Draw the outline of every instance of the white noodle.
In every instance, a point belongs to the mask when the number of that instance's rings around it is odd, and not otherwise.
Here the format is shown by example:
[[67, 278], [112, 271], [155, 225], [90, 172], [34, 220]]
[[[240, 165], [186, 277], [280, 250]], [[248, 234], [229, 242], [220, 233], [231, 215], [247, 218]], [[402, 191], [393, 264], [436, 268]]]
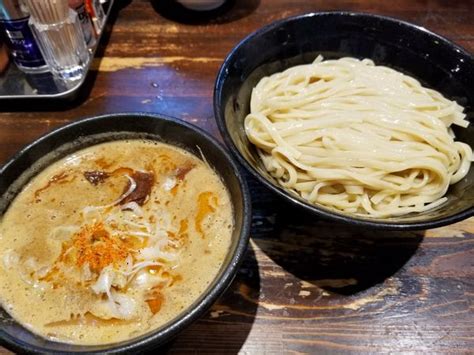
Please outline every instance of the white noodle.
[[283, 187], [314, 204], [319, 204], [345, 212], [374, 217], [382, 217], [424, 211], [438, 206], [446, 200], [444, 196], [449, 186], [463, 179], [469, 170], [473, 152], [468, 144], [455, 141], [450, 125], [468, 126], [462, 107], [433, 90], [425, 88], [415, 79], [389, 68], [375, 65], [371, 60], [348, 58], [323, 61], [320, 55], [312, 64], [296, 66], [262, 79], [252, 91], [250, 113], [245, 120], [245, 129], [250, 141], [257, 146], [265, 167]]

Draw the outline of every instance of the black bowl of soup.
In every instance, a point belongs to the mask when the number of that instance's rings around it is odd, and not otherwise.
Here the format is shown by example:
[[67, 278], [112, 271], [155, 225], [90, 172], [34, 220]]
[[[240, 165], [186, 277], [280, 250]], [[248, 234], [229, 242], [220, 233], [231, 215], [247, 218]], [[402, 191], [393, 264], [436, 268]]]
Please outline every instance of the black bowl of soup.
[[39, 353], [97, 352], [124, 353], [150, 350], [164, 344], [209, 309], [231, 282], [242, 259], [248, 243], [251, 212], [248, 189], [235, 163], [217, 141], [202, 130], [180, 120], [159, 115], [127, 113], [100, 116], [77, 121], [48, 133], [23, 149], [0, 169], [1, 284], [0, 289], [1, 344], [15, 351]]
[[422, 27], [396, 19], [363, 13], [340, 12], [306, 14], [275, 22], [251, 34], [240, 42], [228, 55], [218, 73], [214, 94], [214, 113], [225, 142], [239, 161], [255, 178], [293, 206], [308, 211], [316, 216], [354, 225], [387, 229], [424, 229], [447, 225], [474, 215], [474, 169], [469, 167], [474, 141], [474, 128], [469, 123], [474, 117], [474, 60], [472, 55], [448, 40]]

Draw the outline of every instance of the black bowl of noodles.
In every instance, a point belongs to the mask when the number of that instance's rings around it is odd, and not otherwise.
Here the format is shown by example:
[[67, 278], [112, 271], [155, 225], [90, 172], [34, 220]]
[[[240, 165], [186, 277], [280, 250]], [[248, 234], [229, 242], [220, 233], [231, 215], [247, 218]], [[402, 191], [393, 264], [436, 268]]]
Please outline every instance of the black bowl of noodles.
[[[14, 199], [22, 194], [27, 183], [33, 180], [66, 156], [74, 160], [80, 150], [120, 142], [147, 144], [148, 149], [154, 149], [161, 144], [166, 144], [180, 149], [187, 156], [201, 157], [202, 168], [212, 169], [217, 180], [221, 181], [228, 193], [225, 206], [231, 205], [232, 224], [226, 224], [229, 238], [228, 246], [222, 253], [210, 283], [205, 283], [203, 291], [166, 323], [121, 341], [100, 345], [79, 345], [63, 340], [59, 341], [37, 335], [7, 313], [5, 304], [0, 309], [0, 344], [16, 352], [27, 353], [135, 353], [153, 350], [166, 343], [206, 312], [231, 283], [244, 256], [249, 237], [251, 208], [248, 188], [237, 167], [230, 156], [216, 140], [204, 131], [190, 124], [177, 119], [155, 114], [124, 113], [106, 115], [79, 120], [46, 134], [21, 150], [0, 169], [0, 222], [4, 222], [9, 210], [16, 203]], [[188, 176], [181, 175], [181, 185], [185, 181], [190, 190], [200, 187], [190, 186], [192, 171], [198, 169], [195, 165], [177, 172]], [[92, 319], [92, 332], [99, 332], [101, 327], [96, 325], [97, 319], [86, 313], [80, 321], [88, 322]], [[138, 207], [137, 201], [125, 209], [121, 208], [121, 214], [134, 212]], [[41, 305], [41, 299], [37, 304], [29, 303], [26, 312], [34, 313]], [[134, 162], [152, 158], [134, 155], [129, 159]], [[88, 179], [91, 184], [98, 182], [97, 186], [89, 185], [94, 189], [107, 183]], [[93, 243], [105, 241], [97, 233], [93, 238]], [[8, 268], [7, 258], [3, 257], [0, 269]], [[36, 297], [32, 292], [25, 295], [20, 291], [18, 297]], [[44, 189], [40, 189], [40, 199], [46, 200]], [[193, 283], [199, 278], [199, 272], [194, 272]], [[161, 214], [149, 219], [150, 223], [160, 218]], [[134, 189], [131, 182], [126, 188], [133, 193]], [[141, 183], [132, 175], [136, 188]], [[74, 193], [70, 193], [65, 199], [75, 199]], [[114, 295], [117, 308], [122, 306]], [[58, 182], [64, 175], [60, 179], [56, 176], [50, 182]], [[163, 187], [155, 177], [155, 185]], [[6, 243], [6, 233], [2, 238], [2, 244]], [[208, 179], [204, 185], [207, 190], [210, 182]], [[135, 219], [135, 225], [140, 219], [142, 214]], [[217, 244], [216, 239], [213, 239], [213, 249]], [[215, 250], [208, 250], [207, 254], [213, 254]], [[125, 327], [131, 327], [131, 323], [125, 323]], [[122, 194], [128, 197], [133, 196], [128, 193]], [[125, 233], [131, 233], [129, 229], [124, 229]], [[184, 285], [189, 294], [191, 289]], [[147, 203], [153, 203], [151, 196]], [[106, 161], [102, 157], [100, 165]], [[191, 238], [191, 234], [186, 234], [186, 238]], [[78, 182], [81, 178], [69, 181]], [[56, 298], [58, 303], [62, 302], [60, 298]], [[59, 328], [65, 324], [56, 324]], [[123, 153], [127, 155], [128, 147]], [[54, 185], [59, 189], [61, 185]]]
[[[422, 27], [396, 19], [363, 13], [341, 12], [308, 13], [276, 22], [249, 35], [230, 52], [219, 71], [214, 89], [214, 112], [221, 133], [226, 144], [244, 167], [258, 180], [292, 205], [337, 222], [376, 228], [405, 230], [435, 228], [474, 216], [474, 168], [469, 169], [468, 161], [474, 142], [474, 127], [466, 125], [474, 119], [474, 59], [472, 55], [448, 40]], [[453, 144], [451, 128], [455, 138], [465, 145]], [[442, 98], [428, 88], [438, 91]]]

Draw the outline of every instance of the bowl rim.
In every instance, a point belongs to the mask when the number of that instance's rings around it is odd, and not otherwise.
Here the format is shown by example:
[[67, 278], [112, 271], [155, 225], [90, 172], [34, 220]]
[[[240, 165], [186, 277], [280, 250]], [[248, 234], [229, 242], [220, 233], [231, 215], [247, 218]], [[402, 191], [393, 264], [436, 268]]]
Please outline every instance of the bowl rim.
[[[0, 179], [7, 169], [14, 165], [16, 161], [33, 150], [42, 142], [50, 140], [62, 132], [76, 129], [86, 124], [104, 120], [113, 120], [133, 117], [139, 119], [144, 117], [154, 120], [175, 124], [181, 128], [188, 129], [201, 138], [208, 141], [219, 153], [230, 167], [237, 179], [242, 199], [242, 227], [237, 240], [235, 250], [228, 262], [227, 266], [222, 270], [222, 274], [214, 280], [215, 285], [195, 301], [195, 307], [188, 310], [179, 317], [169, 322], [168, 326], [164, 328], [150, 331], [150, 335], [142, 339], [132, 339], [121, 342], [101, 345], [76, 345], [81, 348], [69, 353], [99, 353], [106, 352], [111, 354], [128, 353], [132, 351], [145, 350], [162, 346], [200, 317], [209, 309], [231, 284], [244, 258], [250, 237], [251, 217], [251, 200], [248, 186], [236, 162], [220, 142], [201, 128], [180, 119], [157, 113], [135, 112], [123, 112], [121, 113], [111, 113], [83, 118], [60, 126], [44, 134], [22, 148], [7, 161], [0, 169]], [[13, 337], [0, 328], [0, 343], [10, 349], [24, 353], [65, 353], [58, 350], [52, 350], [45, 347], [28, 344]], [[165, 140], [165, 136], [160, 136]]]
[[397, 24], [413, 31], [421, 32], [427, 37], [438, 40], [446, 46], [469, 59], [474, 68], [474, 56], [464, 49], [447, 38], [435, 33], [420, 25], [392, 17], [363, 12], [343, 11], [325, 11], [323, 12], [311, 12], [289, 17], [272, 22], [256, 30], [245, 37], [228, 53], [219, 70], [215, 82], [213, 100], [214, 115], [219, 130], [226, 144], [233, 155], [251, 174], [255, 178], [266, 187], [288, 202], [297, 207], [325, 218], [339, 223], [385, 230], [418, 230], [436, 228], [455, 223], [474, 216], [474, 205], [453, 215], [425, 221], [397, 222], [390, 222], [347, 215], [305, 202], [291, 195], [282, 188], [271, 182], [260, 174], [242, 155], [228, 132], [225, 121], [225, 114], [221, 96], [223, 84], [227, 76], [227, 71], [240, 49], [254, 38], [259, 37], [276, 29], [285, 24], [303, 19], [323, 17], [356, 18], [376, 19], [386, 23]]

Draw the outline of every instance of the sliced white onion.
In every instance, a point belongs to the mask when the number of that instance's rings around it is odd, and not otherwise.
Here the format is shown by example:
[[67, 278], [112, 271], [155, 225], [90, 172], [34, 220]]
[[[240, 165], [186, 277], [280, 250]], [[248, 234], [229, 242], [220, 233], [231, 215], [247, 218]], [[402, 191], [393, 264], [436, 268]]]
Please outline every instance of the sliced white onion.
[[127, 175], [125, 175], [128, 179], [130, 181], [130, 185], [127, 191], [123, 194], [116, 200], [109, 204], [100, 206], [88, 206], [86, 207], [82, 210], [83, 218], [87, 220], [88, 218], [87, 219], [88, 214], [93, 213], [91, 212], [96, 212], [96, 217], [100, 217], [96, 219], [100, 219], [101, 216], [99, 212], [101, 210], [113, 207], [117, 205], [126, 198], [135, 190], [137, 185], [134, 179]]
[[50, 285], [44, 282], [38, 281], [34, 281], [32, 284], [33, 288], [34, 288], [43, 292], [50, 288]]
[[113, 301], [115, 304], [116, 313], [117, 318], [122, 319], [132, 319], [136, 315], [137, 311], [137, 305], [134, 299], [124, 294], [120, 293], [113, 293]]
[[146, 270], [141, 269], [136, 275], [131, 282], [130, 281], [129, 287], [141, 289], [149, 289], [161, 283], [165, 283], [167, 280], [159, 274], [158, 273], [154, 274], [151, 274]]
[[89, 312], [95, 316], [101, 319], [107, 320], [108, 319], [115, 318], [117, 313], [115, 304], [111, 300], [107, 299], [108, 300], [99, 300], [93, 303], [89, 306]]
[[123, 289], [127, 284], [128, 283], [128, 279], [124, 274], [120, 272], [117, 272], [113, 274], [112, 286], [113, 286], [119, 289]]
[[109, 265], [102, 270], [95, 284], [91, 286], [91, 289], [97, 294], [99, 294], [106, 293], [110, 300], [111, 296], [110, 291], [110, 289], [112, 285], [112, 270], [110, 265]]
[[123, 219], [123, 223], [129, 226], [131, 226], [140, 229], [144, 229], [148, 232], [151, 232], [152, 230], [151, 226], [148, 222], [144, 222], [138, 223], [125, 219]]
[[135, 274], [142, 269], [149, 266], [159, 266], [163, 265], [162, 263], [154, 261], [143, 261], [134, 265], [132, 269], [129, 273], [123, 273], [128, 276], [129, 276], [129, 280]]
[[164, 252], [162, 251], [157, 247], [148, 247], [139, 250], [138, 253], [141, 258], [146, 260], [150, 260], [163, 259], [167, 261], [173, 261], [177, 258], [176, 254]]
[[102, 216], [101, 218], [100, 210], [101, 210], [108, 206], [87, 206], [83, 208], [82, 212], [82, 216], [85, 221], [92, 220], [92, 221], [96, 221], [101, 220]]
[[150, 273], [145, 270], [139, 270], [141, 271], [137, 272], [135, 278], [133, 279], [132, 286], [143, 288], [145, 286], [150, 283], [150, 277], [151, 277]]
[[153, 235], [145, 232], [141, 232], [129, 231], [127, 232], [119, 232], [114, 234], [115, 236], [132, 237], [136, 237], [141, 239], [144, 238], [150, 238], [154, 237]]
[[19, 263], [20, 259], [19, 255], [12, 249], [8, 249], [4, 252], [2, 260], [3, 262], [4, 268], [8, 270], [17, 267]]
[[165, 191], [169, 191], [173, 189], [176, 186], [177, 182], [176, 178], [174, 177], [167, 177], [165, 181], [162, 186]]
[[117, 213], [111, 213], [104, 221], [108, 224], [116, 223], [115, 224], [129, 227], [133, 227], [133, 228], [138, 230], [141, 231], [145, 230], [146, 232], [151, 233], [153, 229], [150, 223], [149, 223], [145, 221], [136, 222], [126, 217], [130, 216], [130, 214], [128, 213], [118, 215]]
[[133, 201], [123, 205], [121, 208], [123, 210], [131, 210], [135, 215], [139, 216], [143, 216], [143, 211], [141, 207], [134, 201]]
[[128, 179], [130, 183], [130, 185], [127, 191], [119, 197], [120, 198], [111, 205], [116, 205], [118, 204], [125, 199], [131, 194], [133, 193], [137, 186], [137, 184], [133, 178], [128, 175], [125, 175]]
[[50, 266], [43, 266], [45, 267], [41, 267], [38, 271], [37, 269], [36, 273], [35, 273], [38, 278], [42, 278], [44, 277], [50, 272], [51, 268]]
[[28, 272], [36, 272], [39, 268], [40, 267], [37, 262], [37, 260], [33, 257], [29, 257], [23, 264], [26, 268]]
[[94, 303], [90, 307], [90, 312], [95, 316], [102, 319], [109, 319], [113, 318], [120, 319], [130, 319], [134, 318], [137, 314], [137, 310], [138, 310], [136, 301], [133, 298], [121, 293], [113, 292], [108, 300], [100, 300]]

